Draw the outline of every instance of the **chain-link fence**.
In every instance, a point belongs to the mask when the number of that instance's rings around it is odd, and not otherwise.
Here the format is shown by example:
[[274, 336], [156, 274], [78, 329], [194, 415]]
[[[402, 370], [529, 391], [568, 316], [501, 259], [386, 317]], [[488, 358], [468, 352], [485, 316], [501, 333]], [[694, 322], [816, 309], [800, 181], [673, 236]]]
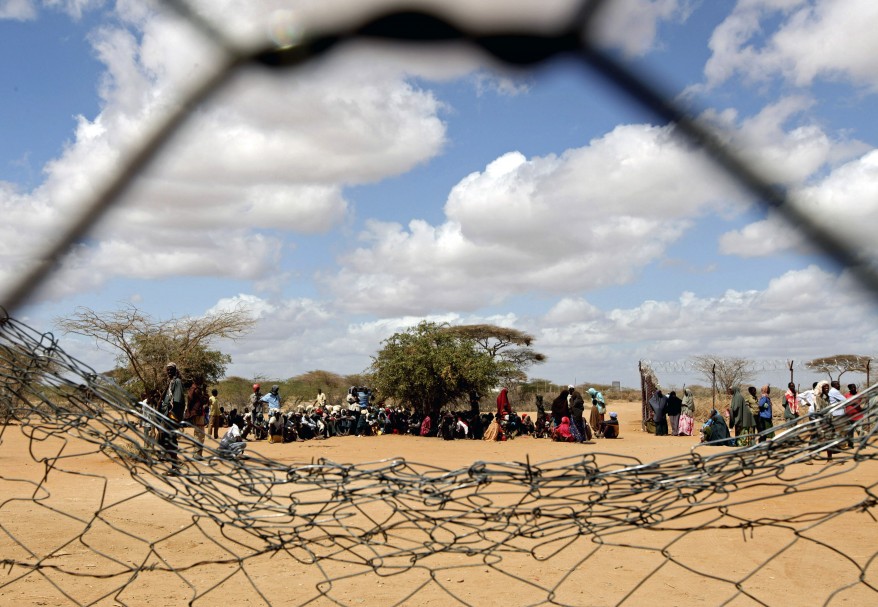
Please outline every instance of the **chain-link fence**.
[[[591, 452], [548, 462], [479, 462], [454, 470], [396, 459], [352, 466], [321, 459], [307, 465], [291, 465], [256, 456], [242, 459], [205, 444], [206, 460], [192, 458], [193, 439], [166, 417], [149, 415], [123, 390], [66, 354], [52, 337], [4, 315], [0, 327], [1, 410], [7, 421], [0, 429], [0, 554], [4, 575], [0, 580], [0, 598], [8, 604], [238, 604], [355, 605], [492, 604], [500, 600], [522, 605], [645, 604], [873, 604], [878, 598], [875, 437], [876, 389], [859, 395], [857, 414], [829, 411], [774, 429], [775, 438], [741, 449], [703, 446], [686, 455], [646, 462], [621, 455]], [[593, 45], [589, 29], [605, 2], [584, 2], [578, 14], [559, 32], [485, 30], [429, 13], [403, 10], [376, 15], [341, 30], [307, 34], [292, 46], [245, 49], [224, 45], [225, 62], [141, 145], [140, 150], [2, 301], [12, 316], [51, 275], [57, 261], [116, 203], [194, 108], [246, 64], [287, 71], [305, 65], [349, 41], [363, 39], [468, 44], [509, 65], [532, 66], [562, 55], [579, 60], [697, 145], [763, 204], [789, 219], [813, 244], [857, 275], [864, 287], [878, 293], [876, 273], [849, 244], [816, 227], [788, 198], [663, 92], [656, 76], [640, 74]], [[220, 42], [215, 28], [179, 2], [167, 2]], [[180, 450], [170, 453], [161, 437], [174, 436]]]
[[[213, 604], [218, 601], [281, 605], [360, 605], [486, 604], [499, 600], [520, 605], [662, 604], [696, 600], [710, 604], [870, 604], [878, 600], [875, 532], [878, 387], [858, 395], [858, 416], [829, 410], [773, 429], [774, 438], [742, 449], [705, 445], [688, 454], [649, 462], [617, 454], [589, 451], [561, 459], [538, 462], [477, 462], [457, 470], [397, 459], [348, 466], [325, 459], [293, 466], [254, 454], [242, 459], [215, 441], [203, 446], [203, 460], [193, 437], [172, 420], [145, 409], [120, 388], [66, 355], [52, 338], [6, 317], [0, 325], [0, 355], [7, 422], [0, 431], [0, 552], [5, 575], [0, 580], [0, 595], [7, 604]], [[804, 585], [787, 582], [789, 570], [819, 569]], [[175, 437], [173, 451], [162, 435]]]

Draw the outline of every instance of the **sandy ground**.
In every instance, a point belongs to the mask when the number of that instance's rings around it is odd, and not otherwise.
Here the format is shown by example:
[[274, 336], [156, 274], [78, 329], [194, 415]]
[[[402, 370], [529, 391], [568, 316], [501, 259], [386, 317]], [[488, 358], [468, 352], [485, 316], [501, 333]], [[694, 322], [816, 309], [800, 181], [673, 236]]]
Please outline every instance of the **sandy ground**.
[[[675, 457], [689, 454], [697, 437], [657, 437], [640, 432], [639, 403], [609, 403], [622, 419], [622, 438], [576, 445], [522, 437], [507, 442], [449, 441], [407, 436], [347, 437], [287, 444], [249, 443], [248, 454], [261, 454], [285, 465], [302, 466], [323, 460], [369, 467], [368, 463], [399, 457], [423, 474], [469, 467], [475, 462], [527, 462], [560, 478], [556, 495], [544, 493], [538, 537], [517, 535], [527, 525], [493, 516], [493, 525], [477, 533], [472, 555], [442, 549], [416, 562], [390, 559], [366, 561], [410, 540], [413, 551], [447, 542], [450, 527], [403, 527], [389, 539], [377, 535], [361, 541], [362, 520], [379, 525], [400, 516], [399, 501], [389, 510], [380, 495], [358, 508], [342, 528], [358, 541], [313, 542], [308, 551], [286, 539], [266, 553], [264, 540], [233, 524], [221, 525], [198, 512], [221, 512], [217, 520], [230, 516], [228, 505], [217, 505], [191, 480], [168, 477], [151, 468], [131, 470], [68, 431], [58, 436], [9, 425], [0, 438], [0, 605], [272, 605], [490, 605], [502, 603], [512, 605], [874, 605], [878, 603], [878, 527], [874, 494], [878, 468], [873, 462], [817, 464], [786, 462], [760, 481], [726, 481], [729, 497], [709, 503], [680, 489], [663, 490], [661, 477], [681, 479]], [[627, 475], [624, 496], [605, 490], [600, 498], [630, 514], [599, 514], [602, 503], [584, 507], [596, 490], [563, 476], [585, 454], [596, 454], [590, 462], [602, 470], [652, 462], [670, 461]], [[522, 508], [520, 492], [489, 492], [469, 495], [429, 516], [440, 517], [466, 503], [467, 517], [480, 508]], [[343, 499], [329, 487], [308, 495], [313, 503]], [[594, 528], [569, 524], [580, 515], [593, 517]], [[306, 541], [315, 530], [300, 525], [291, 531], [279, 524]], [[731, 450], [701, 449], [707, 457]], [[241, 493], [236, 499], [249, 504], [251, 498]]]

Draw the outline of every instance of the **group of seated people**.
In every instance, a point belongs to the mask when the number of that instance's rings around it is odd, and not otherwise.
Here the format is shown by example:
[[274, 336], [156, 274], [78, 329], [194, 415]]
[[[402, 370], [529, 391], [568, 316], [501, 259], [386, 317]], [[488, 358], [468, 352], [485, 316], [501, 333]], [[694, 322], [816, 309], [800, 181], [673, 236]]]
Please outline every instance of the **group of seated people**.
[[[227, 427], [238, 426], [242, 440], [267, 440], [272, 443], [292, 442], [341, 436], [365, 436], [389, 434], [424, 436], [437, 436], [446, 440], [461, 439], [481, 440], [495, 421], [495, 414], [469, 410], [441, 412], [436, 424], [431, 416], [399, 407], [393, 408], [368, 405], [365, 409], [332, 406], [325, 409], [300, 406], [295, 410], [285, 412], [273, 411], [266, 420], [259, 410], [254, 414], [248, 407], [240, 414], [236, 408], [228, 412], [221, 408], [222, 425]], [[502, 435], [495, 440], [503, 440], [520, 436], [548, 436], [548, 433], [540, 434], [531, 416], [513, 412], [498, 423]]]
[[[608, 419], [602, 420], [599, 428], [593, 429], [589, 427], [586, 431], [586, 436], [593, 435], [600, 438], [614, 439], [619, 437], [620, 429], [617, 412], [611, 412]], [[563, 416], [560, 423], [551, 430], [551, 436], [553, 440], [561, 442], [577, 442], [573, 431], [571, 428], [571, 421], [569, 417]], [[584, 424], [588, 423], [583, 421]]]
[[[570, 440], [569, 418], [565, 417], [559, 425], [552, 424], [552, 418], [542, 411], [535, 421], [528, 413], [519, 414], [511, 411], [499, 417], [489, 412], [480, 412], [474, 407], [460, 411], [446, 410], [441, 412], [435, 421], [431, 415], [399, 407], [385, 407], [369, 404], [363, 408], [359, 402], [349, 402], [347, 408], [339, 405], [321, 407], [300, 404], [294, 409], [285, 412], [277, 409], [269, 410], [267, 420], [261, 408], [227, 411], [221, 406], [221, 425], [229, 428], [238, 427], [240, 441], [267, 439], [270, 443], [284, 443], [343, 436], [365, 436], [389, 434], [424, 436], [437, 436], [447, 440], [461, 439], [482, 440], [505, 440], [521, 436], [559, 440]], [[616, 413], [612, 413], [594, 433], [605, 438], [619, 437], [619, 425]]]

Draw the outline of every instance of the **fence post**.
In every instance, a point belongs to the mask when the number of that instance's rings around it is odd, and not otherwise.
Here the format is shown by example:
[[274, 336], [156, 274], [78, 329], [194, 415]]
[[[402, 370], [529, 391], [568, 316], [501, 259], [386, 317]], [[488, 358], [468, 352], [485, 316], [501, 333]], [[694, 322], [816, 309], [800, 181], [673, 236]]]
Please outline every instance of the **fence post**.
[[716, 363], [712, 367], [712, 408], [716, 410]]

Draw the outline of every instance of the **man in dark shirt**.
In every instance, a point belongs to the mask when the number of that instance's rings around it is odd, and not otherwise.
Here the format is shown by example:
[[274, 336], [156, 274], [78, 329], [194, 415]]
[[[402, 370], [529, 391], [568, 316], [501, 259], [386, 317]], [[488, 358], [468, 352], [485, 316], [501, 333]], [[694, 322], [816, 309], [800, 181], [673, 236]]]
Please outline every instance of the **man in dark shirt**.
[[178, 447], [176, 434], [184, 415], [185, 407], [185, 399], [182, 381], [180, 377], [175, 363], [169, 362], [166, 367], [169, 383], [162, 401], [161, 412], [171, 420], [163, 430], [159, 445], [165, 450], [166, 454], [174, 463], [174, 473], [178, 468]]

